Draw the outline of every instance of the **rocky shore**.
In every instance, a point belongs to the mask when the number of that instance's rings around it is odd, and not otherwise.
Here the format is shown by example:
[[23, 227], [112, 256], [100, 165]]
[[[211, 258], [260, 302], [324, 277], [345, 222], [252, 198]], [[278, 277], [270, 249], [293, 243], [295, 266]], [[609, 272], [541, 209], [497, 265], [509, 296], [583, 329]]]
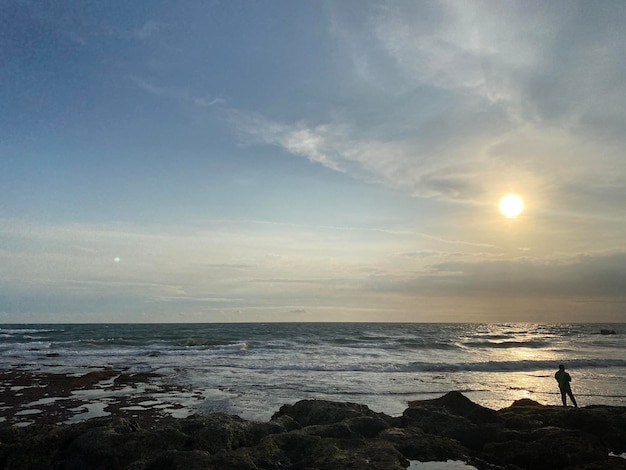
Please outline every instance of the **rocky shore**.
[[195, 415], [184, 418], [164, 417], [156, 420], [147, 415], [130, 418], [112, 415], [65, 425], [35, 423], [25, 427], [11, 426], [4, 422], [0, 430], [0, 467], [7, 469], [126, 469], [139, 470], [184, 469], [256, 470], [261, 469], [325, 470], [350, 469], [402, 470], [408, 467], [410, 461], [433, 461], [462, 460], [479, 469], [626, 469], [626, 459], [617, 456], [626, 452], [626, 407], [590, 406], [580, 409], [545, 406], [530, 400], [520, 400], [509, 407], [496, 411], [477, 405], [458, 392], [451, 392], [438, 399], [412, 402], [401, 416], [393, 417], [374, 412], [364, 405], [316, 400], [309, 400], [282, 406], [268, 422], [252, 422], [227, 414]]
[[105, 367], [93, 367], [77, 373], [34, 371], [16, 368], [0, 371], [0, 427], [12, 426], [23, 427], [35, 424], [70, 424], [101, 416], [113, 416], [131, 418], [145, 417], [151, 420], [158, 420], [162, 417], [185, 417], [193, 413], [193, 409], [205, 399], [201, 391], [168, 382], [162, 375], [148, 372], [131, 373], [127, 370], [117, 370]]

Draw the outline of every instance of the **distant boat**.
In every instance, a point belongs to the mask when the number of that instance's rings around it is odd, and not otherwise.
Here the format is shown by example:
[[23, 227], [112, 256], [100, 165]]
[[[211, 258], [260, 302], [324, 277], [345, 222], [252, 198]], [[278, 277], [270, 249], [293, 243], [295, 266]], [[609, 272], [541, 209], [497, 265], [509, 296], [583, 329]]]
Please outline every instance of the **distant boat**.
[[600, 332], [603, 335], [612, 335], [616, 334], [615, 330], [605, 329], [601, 329]]

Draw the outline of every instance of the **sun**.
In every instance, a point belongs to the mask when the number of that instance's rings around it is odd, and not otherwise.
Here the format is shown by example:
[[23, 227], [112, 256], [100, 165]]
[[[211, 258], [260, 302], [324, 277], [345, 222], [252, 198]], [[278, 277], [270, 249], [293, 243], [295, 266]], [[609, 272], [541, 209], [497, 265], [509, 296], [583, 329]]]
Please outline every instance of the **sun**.
[[516, 218], [524, 209], [524, 203], [522, 198], [516, 194], [510, 193], [505, 195], [500, 199], [499, 204], [499, 210], [505, 217], [510, 218]]

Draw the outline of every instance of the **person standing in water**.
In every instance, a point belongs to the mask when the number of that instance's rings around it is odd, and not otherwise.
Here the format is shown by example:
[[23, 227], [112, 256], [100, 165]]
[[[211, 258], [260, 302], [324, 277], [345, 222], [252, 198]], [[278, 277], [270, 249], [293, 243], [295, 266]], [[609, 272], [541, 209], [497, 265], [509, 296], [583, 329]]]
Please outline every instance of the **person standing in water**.
[[557, 380], [561, 395], [562, 399], [563, 406], [567, 406], [566, 403], [566, 395], [569, 396], [575, 408], [579, 408], [570, 387], [571, 378], [569, 374], [565, 371], [565, 367], [562, 363], [560, 366], [559, 364], [559, 370], [555, 374], [555, 379]]

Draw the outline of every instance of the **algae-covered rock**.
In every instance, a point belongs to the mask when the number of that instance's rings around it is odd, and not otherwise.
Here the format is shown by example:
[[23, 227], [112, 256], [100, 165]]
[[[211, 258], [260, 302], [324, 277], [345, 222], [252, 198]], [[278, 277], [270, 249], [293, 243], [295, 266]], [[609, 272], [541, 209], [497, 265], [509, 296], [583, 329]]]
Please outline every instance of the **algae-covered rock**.
[[278, 412], [273, 415], [271, 419], [275, 420], [285, 415], [289, 416], [302, 426], [336, 423], [348, 419], [366, 416], [371, 417], [378, 417], [383, 415], [374, 412], [365, 405], [352, 403], [334, 402], [323, 400], [304, 400], [298, 402], [293, 405], [283, 405]]
[[459, 392], [453, 391], [437, 399], [414, 401], [409, 402], [409, 408], [420, 407], [443, 409], [455, 416], [463, 417], [475, 424], [490, 423], [500, 423], [501, 419], [497, 412], [488, 408], [484, 407], [473, 402]]
[[307, 400], [284, 406], [267, 422], [251, 422], [234, 415], [216, 414], [179, 419], [151, 420], [145, 417], [135, 420], [114, 417], [98, 418], [71, 425], [33, 425], [24, 428], [0, 427], [0, 469], [81, 469], [168, 470], [172, 469], [267, 470], [400, 470], [409, 466], [409, 460], [431, 461], [466, 460], [480, 470], [549, 469], [562, 470], [626, 469], [626, 460], [609, 456], [610, 451], [619, 455], [626, 451], [626, 407], [593, 406], [577, 409], [542, 405], [529, 400], [522, 400], [505, 409], [495, 411], [476, 405], [457, 391], [437, 399], [412, 402], [400, 418], [374, 412], [364, 405], [316, 400]]

